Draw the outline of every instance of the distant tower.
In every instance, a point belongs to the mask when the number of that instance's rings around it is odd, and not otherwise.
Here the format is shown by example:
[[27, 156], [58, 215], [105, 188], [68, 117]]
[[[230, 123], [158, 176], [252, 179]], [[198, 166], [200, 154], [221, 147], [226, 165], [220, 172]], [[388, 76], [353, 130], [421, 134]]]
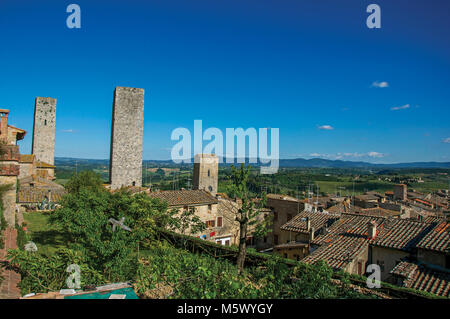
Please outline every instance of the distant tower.
[[403, 184], [396, 184], [398, 185], [394, 185], [394, 200], [400, 200], [402, 201], [407, 199], [407, 185]]
[[143, 140], [144, 91], [144, 89], [123, 87], [116, 87], [114, 94], [111, 137], [110, 160], [110, 177], [111, 189], [117, 189], [123, 186], [142, 186], [142, 162]]
[[55, 128], [56, 118], [56, 104], [57, 100], [52, 98], [37, 97], [35, 101], [34, 126], [33, 131], [32, 152], [35, 156], [37, 161], [44, 162], [53, 165], [54, 163]]
[[205, 190], [209, 192], [214, 196], [216, 195], [218, 187], [218, 163], [219, 161], [217, 156], [213, 154], [196, 154], [195, 157], [194, 162], [193, 185], [193, 189], [201, 189]]

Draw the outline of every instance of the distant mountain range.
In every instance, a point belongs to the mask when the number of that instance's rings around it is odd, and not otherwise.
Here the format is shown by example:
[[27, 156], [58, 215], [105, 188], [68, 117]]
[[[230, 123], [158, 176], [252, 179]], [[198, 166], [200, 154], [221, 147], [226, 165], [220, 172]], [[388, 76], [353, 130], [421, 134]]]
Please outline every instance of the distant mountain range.
[[[318, 158], [308, 159], [299, 158], [295, 159], [281, 159], [279, 163], [279, 167], [290, 168], [377, 168], [379, 169], [390, 168], [445, 168], [450, 169], [450, 162], [419, 162], [403, 163], [381, 164], [377, 164], [359, 161], [353, 161], [331, 160]], [[83, 159], [63, 157], [55, 157], [55, 165], [70, 165], [76, 162], [79, 164], [94, 164], [109, 165], [109, 159]], [[176, 165], [170, 160], [144, 160], [145, 163], [161, 165]], [[252, 166], [259, 166], [262, 164], [256, 163]], [[245, 163], [249, 163], [249, 159], [246, 159]]]

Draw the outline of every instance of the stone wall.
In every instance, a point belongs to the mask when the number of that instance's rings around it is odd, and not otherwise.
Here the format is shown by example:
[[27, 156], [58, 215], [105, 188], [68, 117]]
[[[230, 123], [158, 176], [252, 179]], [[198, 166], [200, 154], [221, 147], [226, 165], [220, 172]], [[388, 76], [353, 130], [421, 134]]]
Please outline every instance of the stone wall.
[[144, 95], [144, 90], [138, 88], [116, 87], [114, 94], [111, 140], [110, 167], [110, 177], [111, 189], [117, 189], [123, 186], [142, 186], [142, 160], [143, 138]]
[[33, 131], [32, 154], [36, 155], [36, 160], [54, 165], [55, 127], [56, 121], [56, 99], [52, 98], [37, 97], [35, 103], [34, 124]]
[[390, 271], [404, 258], [409, 256], [409, 253], [407, 252], [395, 249], [380, 247], [376, 246], [372, 246], [370, 249], [370, 256], [369, 263], [374, 264], [378, 264], [381, 268], [381, 280], [389, 282], [391, 278]]
[[29, 176], [31, 176], [33, 173], [33, 164], [31, 163], [21, 163], [19, 164], [20, 168], [20, 171], [19, 178], [23, 178]]
[[214, 197], [217, 193], [218, 185], [218, 157], [213, 154], [196, 154], [194, 160], [193, 185], [193, 189], [201, 189], [210, 192]]
[[2, 200], [3, 214], [7, 222], [10, 227], [15, 227], [15, 220], [16, 198], [17, 176], [0, 176], [0, 185], [10, 185], [10, 187], [3, 195]]
[[[288, 237], [290, 236], [289, 232], [281, 231], [280, 227], [286, 223], [296, 215], [304, 210], [304, 203], [294, 201], [268, 198], [267, 201], [266, 206], [272, 209], [274, 216], [272, 232], [268, 234], [270, 243], [274, 245], [277, 245], [289, 242], [290, 238]], [[292, 237], [296, 236], [292, 233]]]
[[20, 157], [19, 148], [17, 145], [4, 145], [0, 148], [2, 149], [2, 153], [0, 156], [0, 185], [10, 185], [10, 187], [3, 195], [2, 201], [3, 209], [3, 214], [9, 226], [14, 227], [15, 223], [16, 192], [17, 178], [19, 174], [20, 168], [18, 162]]

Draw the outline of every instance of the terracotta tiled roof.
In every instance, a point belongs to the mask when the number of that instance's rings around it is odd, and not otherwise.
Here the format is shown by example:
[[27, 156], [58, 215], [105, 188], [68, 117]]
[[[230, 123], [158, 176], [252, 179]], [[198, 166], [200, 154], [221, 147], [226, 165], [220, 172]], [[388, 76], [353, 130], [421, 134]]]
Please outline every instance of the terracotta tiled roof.
[[298, 247], [307, 248], [309, 245], [307, 243], [303, 243], [294, 242], [290, 243], [287, 243], [274, 246], [274, 248], [282, 249], [283, 248], [300, 248]]
[[278, 194], [268, 194], [266, 195], [267, 199], [284, 200], [298, 202], [299, 200], [297, 198], [286, 195]]
[[364, 216], [352, 214], [342, 214], [342, 218], [337, 221], [328, 229], [326, 234], [319, 236], [312, 241], [313, 244], [328, 244], [337, 239], [340, 239], [346, 237], [357, 238], [361, 238], [368, 242], [367, 231], [368, 233], [368, 223], [373, 222], [378, 226], [384, 221], [384, 218], [380, 218], [369, 216]]
[[441, 222], [446, 219], [445, 218], [441, 216], [427, 216], [422, 219], [423, 224], [424, 223], [437, 223]]
[[402, 214], [402, 213], [398, 211], [390, 210], [379, 207], [375, 207], [373, 208], [360, 209], [358, 212], [358, 213], [363, 215], [374, 216], [383, 217], [398, 216]]
[[[24, 188], [26, 189], [20, 189], [18, 193], [18, 203], [41, 203], [47, 196], [48, 198], [49, 193], [48, 189], [47, 189], [46, 189]], [[52, 190], [51, 193], [51, 201], [56, 203], [60, 201], [62, 197], [66, 192], [64, 191], [60, 191]]]
[[433, 228], [434, 224], [428, 224], [410, 220], [400, 219], [393, 219], [385, 221], [377, 230], [378, 234], [370, 243], [376, 246], [399, 249], [402, 250], [410, 250], [416, 247], [417, 243], [421, 241], [429, 231]]
[[28, 176], [18, 180], [21, 189], [24, 188], [31, 187], [39, 189], [44, 189], [48, 190], [48, 189], [64, 191], [64, 187], [63, 186], [59, 184], [42, 177], [38, 176]]
[[203, 190], [176, 190], [172, 191], [164, 191], [148, 193], [151, 198], [158, 198], [164, 201], [168, 201], [169, 206], [199, 205], [216, 204], [218, 203], [218, 200], [209, 193]]
[[382, 223], [385, 219], [369, 216], [364, 216], [352, 214], [342, 214], [341, 218], [333, 223], [327, 230], [325, 234], [318, 236], [310, 243], [321, 246], [311, 254], [302, 260], [307, 263], [314, 263], [320, 260], [325, 260], [329, 266], [335, 269], [341, 269], [346, 267], [356, 257], [367, 248], [369, 244], [369, 240], [367, 236], [368, 223], [373, 222], [377, 225]]
[[342, 217], [338, 220], [327, 230], [325, 234], [318, 236], [310, 243], [321, 246], [303, 260], [301, 260], [307, 263], [314, 263], [320, 260], [325, 260], [329, 266], [335, 269], [341, 269], [345, 267], [357, 257], [363, 250], [367, 248], [369, 244], [369, 240], [367, 236], [368, 223], [373, 222], [377, 225], [381, 224], [384, 219], [375, 217], [350, 214], [342, 214]]
[[307, 223], [306, 218], [310, 218], [312, 228], [313, 226], [316, 231], [323, 227], [327, 225], [331, 225], [331, 223], [340, 218], [340, 214], [333, 214], [322, 212], [313, 212], [303, 211], [295, 216], [289, 221], [285, 224], [281, 226], [282, 230], [306, 233], [309, 232], [307, 228]]
[[37, 168], [55, 168], [55, 166], [51, 164], [43, 162], [37, 162], [36, 165]]
[[403, 284], [405, 287], [423, 291], [446, 297], [450, 297], [450, 273], [429, 268], [424, 265], [419, 265], [404, 261], [398, 264], [390, 273], [400, 277], [404, 280]]
[[35, 155], [33, 154], [21, 154], [20, 157], [19, 162], [22, 163], [33, 163]]
[[347, 203], [340, 203], [327, 209], [328, 212], [333, 213], [348, 213], [365, 215], [370, 216], [383, 217], [396, 216], [401, 215], [401, 212], [393, 211], [395, 210], [390, 210], [379, 207], [367, 208], [363, 208], [355, 206], [351, 206]]
[[329, 266], [335, 269], [341, 269], [345, 267], [357, 257], [362, 251], [368, 247], [367, 240], [361, 237], [343, 236], [339, 238], [335, 238], [331, 242], [323, 245], [317, 249], [311, 254], [302, 260], [302, 262], [314, 264], [316, 261], [323, 260], [327, 262]]
[[438, 251], [443, 252], [450, 252], [450, 224], [445, 221], [443, 221], [438, 224], [430, 231], [423, 238], [417, 245], [417, 247], [425, 249]]
[[355, 198], [356, 199], [364, 201], [374, 200], [378, 200], [379, 197], [376, 196], [371, 194], [366, 194], [362, 195], [356, 195]]

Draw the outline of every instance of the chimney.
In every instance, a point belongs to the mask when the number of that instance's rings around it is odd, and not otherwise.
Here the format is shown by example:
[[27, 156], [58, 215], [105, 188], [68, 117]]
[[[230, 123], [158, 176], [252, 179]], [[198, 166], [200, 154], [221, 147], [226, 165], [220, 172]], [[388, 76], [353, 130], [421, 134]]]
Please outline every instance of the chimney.
[[0, 118], [1, 116], [0, 123], [0, 139], [2, 139], [5, 141], [7, 141], [8, 137], [8, 120], [9, 110], [4, 109], [0, 109]]
[[372, 221], [368, 223], [368, 231], [367, 233], [368, 239], [374, 239], [376, 236], [377, 227], [375, 221]]
[[311, 227], [311, 221], [309, 217], [306, 217], [306, 225], [307, 231], [310, 231]]
[[314, 234], [315, 230], [313, 226], [312, 228], [311, 226], [309, 236], [309, 240], [312, 241], [314, 240]]

